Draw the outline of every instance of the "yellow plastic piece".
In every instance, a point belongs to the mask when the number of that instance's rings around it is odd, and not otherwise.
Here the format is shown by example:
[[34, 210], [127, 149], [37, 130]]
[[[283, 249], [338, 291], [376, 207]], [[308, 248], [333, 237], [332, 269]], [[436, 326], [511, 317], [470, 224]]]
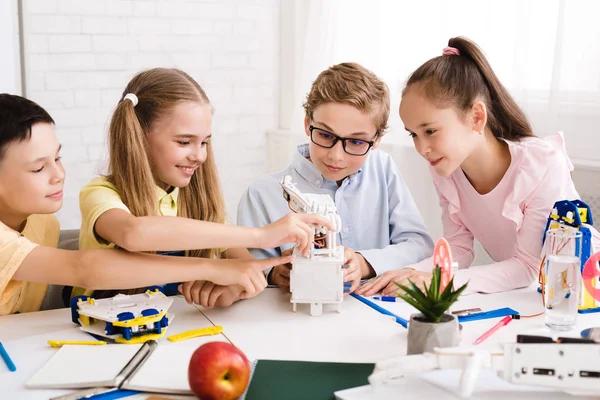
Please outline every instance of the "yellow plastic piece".
[[80, 314], [80, 320], [82, 324], [86, 326], [90, 326], [90, 318], [88, 316]]
[[[598, 307], [599, 306], [596, 302], [596, 300], [586, 291], [582, 291], [584, 292], [580, 294], [580, 303], [578, 309], [580, 310], [593, 309]], [[597, 282], [598, 282], [595, 278], [592, 283], [592, 287], [596, 288], [597, 286]], [[584, 287], [583, 278], [580, 283], [580, 287]]]
[[569, 218], [565, 216], [566, 217], [562, 217], [562, 219], [568, 223], [572, 224], [574, 223], [574, 219], [573, 218]]
[[104, 341], [66, 341], [52, 340], [48, 340], [48, 343], [51, 347], [56, 348], [62, 347], [64, 345], [105, 345], [108, 343]]
[[214, 335], [219, 334], [223, 331], [223, 326], [214, 326], [211, 327], [193, 330], [169, 336], [167, 339], [172, 342], [176, 342], [202, 336], [210, 336]]
[[95, 300], [93, 298], [89, 298], [88, 301], [90, 305], [95, 305]]
[[[560, 228], [560, 224], [556, 221], [551, 221], [549, 227], [549, 229], [555, 229]], [[558, 216], [557, 217], [558, 219]]]
[[165, 314], [164, 312], [158, 314], [149, 316], [144, 316], [124, 321], [119, 321], [113, 322], [113, 326], [122, 327], [130, 327], [134, 326], [145, 325], [159, 321], [160, 321]]
[[115, 340], [116, 343], [125, 344], [136, 344], [145, 343], [146, 341], [153, 340], [157, 340], [161, 338], [165, 335], [166, 331], [167, 330], [163, 330], [160, 334], [155, 333], [151, 334], [147, 334], [140, 336], [135, 336], [133, 337], [129, 340], [127, 340], [123, 337], [117, 337]]
[[580, 217], [582, 223], [587, 223], [587, 218], [588, 210], [585, 208], [578, 208], [579, 213]]

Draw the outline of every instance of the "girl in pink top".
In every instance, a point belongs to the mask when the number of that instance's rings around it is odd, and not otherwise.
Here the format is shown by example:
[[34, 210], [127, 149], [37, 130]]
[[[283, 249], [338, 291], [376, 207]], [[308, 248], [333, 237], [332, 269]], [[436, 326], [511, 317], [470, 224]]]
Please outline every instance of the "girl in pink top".
[[[542, 139], [535, 137], [525, 115], [493, 72], [482, 51], [472, 42], [463, 38], [452, 38], [440, 56], [427, 61], [411, 75], [404, 90], [400, 107], [400, 116], [418, 151], [430, 164], [430, 170], [440, 201], [444, 234], [451, 246], [453, 258], [460, 265], [453, 282], [456, 288], [469, 281], [466, 292], [500, 292], [530, 285], [538, 276], [543, 233], [548, 216], [555, 202], [564, 199], [572, 200], [580, 198], [569, 175], [573, 167], [567, 156], [562, 133]], [[409, 279], [418, 284], [430, 281], [433, 261], [429, 258], [400, 270], [387, 272], [359, 288], [357, 294], [371, 295], [383, 290], [383, 295], [395, 295], [399, 289], [394, 282], [407, 285]], [[474, 258], [473, 243], [474, 236], [496, 262], [488, 265], [470, 266]]]

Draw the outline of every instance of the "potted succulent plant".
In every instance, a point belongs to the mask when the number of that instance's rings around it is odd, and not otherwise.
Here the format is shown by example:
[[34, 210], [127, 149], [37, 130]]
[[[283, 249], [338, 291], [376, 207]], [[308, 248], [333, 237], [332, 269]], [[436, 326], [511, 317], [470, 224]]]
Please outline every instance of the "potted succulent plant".
[[457, 346], [459, 342], [459, 331], [457, 317], [446, 312], [468, 285], [466, 284], [453, 291], [453, 279], [444, 287], [442, 283], [442, 269], [437, 265], [433, 271], [433, 275], [429, 287], [424, 283], [424, 291], [411, 281], [409, 287], [404, 286], [397, 283], [395, 284], [403, 291], [398, 293], [398, 296], [417, 309], [420, 313], [411, 315], [408, 330], [407, 354], [418, 354], [431, 351], [436, 347], [450, 347]]

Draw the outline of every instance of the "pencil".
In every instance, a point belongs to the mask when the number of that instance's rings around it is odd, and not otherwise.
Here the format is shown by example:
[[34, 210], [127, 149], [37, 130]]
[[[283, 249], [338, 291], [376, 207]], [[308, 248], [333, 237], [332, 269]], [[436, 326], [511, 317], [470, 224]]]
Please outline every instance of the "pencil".
[[0, 341], [0, 355], [6, 364], [9, 370], [12, 372], [16, 371], [16, 367], [9, 355], [4, 347]]

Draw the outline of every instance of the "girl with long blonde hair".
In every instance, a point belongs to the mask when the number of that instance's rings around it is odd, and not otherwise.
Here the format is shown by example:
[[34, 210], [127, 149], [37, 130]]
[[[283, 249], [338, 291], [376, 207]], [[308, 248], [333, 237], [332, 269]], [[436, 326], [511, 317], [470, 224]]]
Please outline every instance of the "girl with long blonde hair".
[[[273, 247], [288, 242], [297, 242], [302, 252], [307, 252], [312, 239], [313, 229], [309, 224], [323, 225], [332, 228], [329, 222], [316, 216], [291, 214], [267, 226], [255, 229], [225, 224], [225, 207], [210, 142], [212, 135], [212, 107], [206, 94], [197, 82], [186, 73], [177, 69], [155, 68], [137, 74], [127, 85], [111, 119], [109, 130], [109, 174], [96, 178], [82, 189], [80, 196], [82, 223], [80, 234], [80, 248], [116, 247], [133, 252], [154, 252], [162, 254], [204, 257], [218, 263], [220, 258], [252, 259], [247, 248]], [[199, 292], [205, 281], [187, 282], [179, 288], [189, 302], [200, 303]], [[115, 294], [111, 292], [95, 293], [96, 298]], [[128, 291], [133, 293], [144, 288]]]

